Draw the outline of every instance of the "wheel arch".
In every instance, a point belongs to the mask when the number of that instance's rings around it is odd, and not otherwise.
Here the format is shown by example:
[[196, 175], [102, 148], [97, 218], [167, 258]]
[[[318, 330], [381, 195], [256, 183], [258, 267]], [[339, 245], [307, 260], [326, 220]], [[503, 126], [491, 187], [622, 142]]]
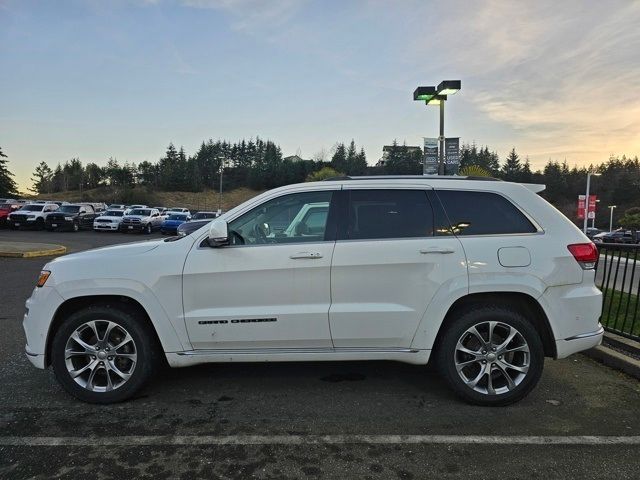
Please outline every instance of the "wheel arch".
[[126, 309], [127, 312], [132, 312], [139, 319], [146, 324], [153, 333], [154, 339], [158, 347], [164, 351], [157, 331], [146, 309], [136, 300], [130, 297], [123, 295], [88, 295], [86, 296], [79, 296], [65, 300], [58, 308], [55, 313], [48, 330], [45, 346], [45, 367], [50, 365], [51, 361], [51, 351], [53, 339], [55, 333], [66, 318], [70, 315], [84, 308], [97, 305], [103, 305], [115, 308]]
[[524, 315], [532, 324], [540, 336], [543, 345], [545, 357], [557, 358], [557, 353], [555, 339], [549, 320], [543, 308], [535, 298], [528, 294], [520, 292], [506, 291], [502, 292], [489, 292], [468, 294], [457, 299], [449, 308], [439, 328], [431, 352], [436, 352], [439, 347], [448, 325], [455, 320], [460, 313], [470, 308], [485, 305], [495, 305], [506, 306]]

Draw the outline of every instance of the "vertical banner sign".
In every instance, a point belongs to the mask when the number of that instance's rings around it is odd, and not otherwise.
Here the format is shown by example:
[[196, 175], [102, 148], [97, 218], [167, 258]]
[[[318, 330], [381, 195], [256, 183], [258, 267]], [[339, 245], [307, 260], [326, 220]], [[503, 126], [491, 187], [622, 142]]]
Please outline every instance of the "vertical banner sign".
[[591, 195], [589, 196], [588, 215], [588, 219], [594, 219], [595, 217], [597, 201], [597, 196], [595, 195]]
[[460, 156], [459, 145], [459, 138], [445, 138], [445, 175], [457, 175], [459, 171]]
[[438, 172], [438, 142], [437, 138], [429, 138], [425, 137], [424, 140], [423, 172], [424, 175], [436, 175]]
[[578, 197], [577, 212], [577, 218], [580, 220], [584, 220], [585, 206], [585, 202], [586, 196], [584, 195], [579, 195]]
[[[597, 203], [597, 195], [589, 195], [589, 199], [588, 210], [587, 214], [589, 219], [595, 218], [596, 207]], [[578, 204], [577, 219], [584, 220], [585, 207], [586, 195], [578, 195]]]

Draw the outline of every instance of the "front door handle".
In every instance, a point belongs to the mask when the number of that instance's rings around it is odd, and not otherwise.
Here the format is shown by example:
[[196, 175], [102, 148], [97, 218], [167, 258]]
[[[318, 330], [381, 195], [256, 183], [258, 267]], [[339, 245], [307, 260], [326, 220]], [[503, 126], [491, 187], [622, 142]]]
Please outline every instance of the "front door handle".
[[451, 248], [445, 247], [432, 247], [430, 248], [420, 249], [420, 253], [423, 254], [450, 254], [455, 252], [455, 250]]
[[292, 259], [317, 259], [322, 258], [322, 254], [319, 252], [298, 252], [298, 253], [290, 255], [291, 260]]

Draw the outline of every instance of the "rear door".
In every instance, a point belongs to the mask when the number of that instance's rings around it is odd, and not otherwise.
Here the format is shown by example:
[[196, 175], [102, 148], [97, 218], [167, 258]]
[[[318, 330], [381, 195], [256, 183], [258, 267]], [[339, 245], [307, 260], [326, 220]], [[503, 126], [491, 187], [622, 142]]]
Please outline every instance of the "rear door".
[[467, 272], [464, 252], [458, 239], [453, 236], [440, 208], [434, 209], [430, 200], [432, 192], [423, 185], [412, 188], [374, 188], [353, 183], [344, 185], [344, 209], [331, 267], [331, 308], [329, 314], [332, 338], [335, 347], [408, 348], [429, 303], [439, 289], [449, 287], [453, 281], [467, 285]]

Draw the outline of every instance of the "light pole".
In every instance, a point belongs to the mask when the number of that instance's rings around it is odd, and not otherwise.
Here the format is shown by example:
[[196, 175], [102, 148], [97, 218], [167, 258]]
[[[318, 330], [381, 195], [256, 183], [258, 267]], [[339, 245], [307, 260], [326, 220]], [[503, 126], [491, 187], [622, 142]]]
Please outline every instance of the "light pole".
[[222, 204], [223, 178], [224, 163], [224, 159], [221, 159], [220, 170], [219, 191], [219, 201], [218, 212], [218, 216], [221, 214], [222, 210]]
[[444, 105], [448, 95], [453, 95], [461, 89], [461, 80], [445, 80], [440, 83], [437, 88], [432, 86], [423, 86], [417, 87], [413, 94], [413, 100], [424, 100], [426, 105], [439, 105], [439, 138], [438, 136], [439, 146], [438, 175], [444, 175], [444, 153], [445, 145], [444, 122]]
[[591, 176], [601, 176], [597, 173], [591, 173], [589, 170], [587, 177], [586, 192], [585, 197], [584, 216], [583, 231], [586, 235], [587, 231], [588, 223], [589, 199], [590, 191], [590, 186]]
[[617, 205], [609, 205], [608, 207], [610, 210], [610, 225], [609, 232], [613, 231], [612, 230], [613, 218], [613, 211], [616, 207], [617, 209]]
[[[591, 224], [592, 229], [595, 228], [595, 213], [596, 213], [594, 210], [594, 214], [592, 220], [592, 226]], [[596, 206], [597, 208], [597, 203], [600, 203], [601, 201], [602, 200], [598, 199], [596, 201]]]

